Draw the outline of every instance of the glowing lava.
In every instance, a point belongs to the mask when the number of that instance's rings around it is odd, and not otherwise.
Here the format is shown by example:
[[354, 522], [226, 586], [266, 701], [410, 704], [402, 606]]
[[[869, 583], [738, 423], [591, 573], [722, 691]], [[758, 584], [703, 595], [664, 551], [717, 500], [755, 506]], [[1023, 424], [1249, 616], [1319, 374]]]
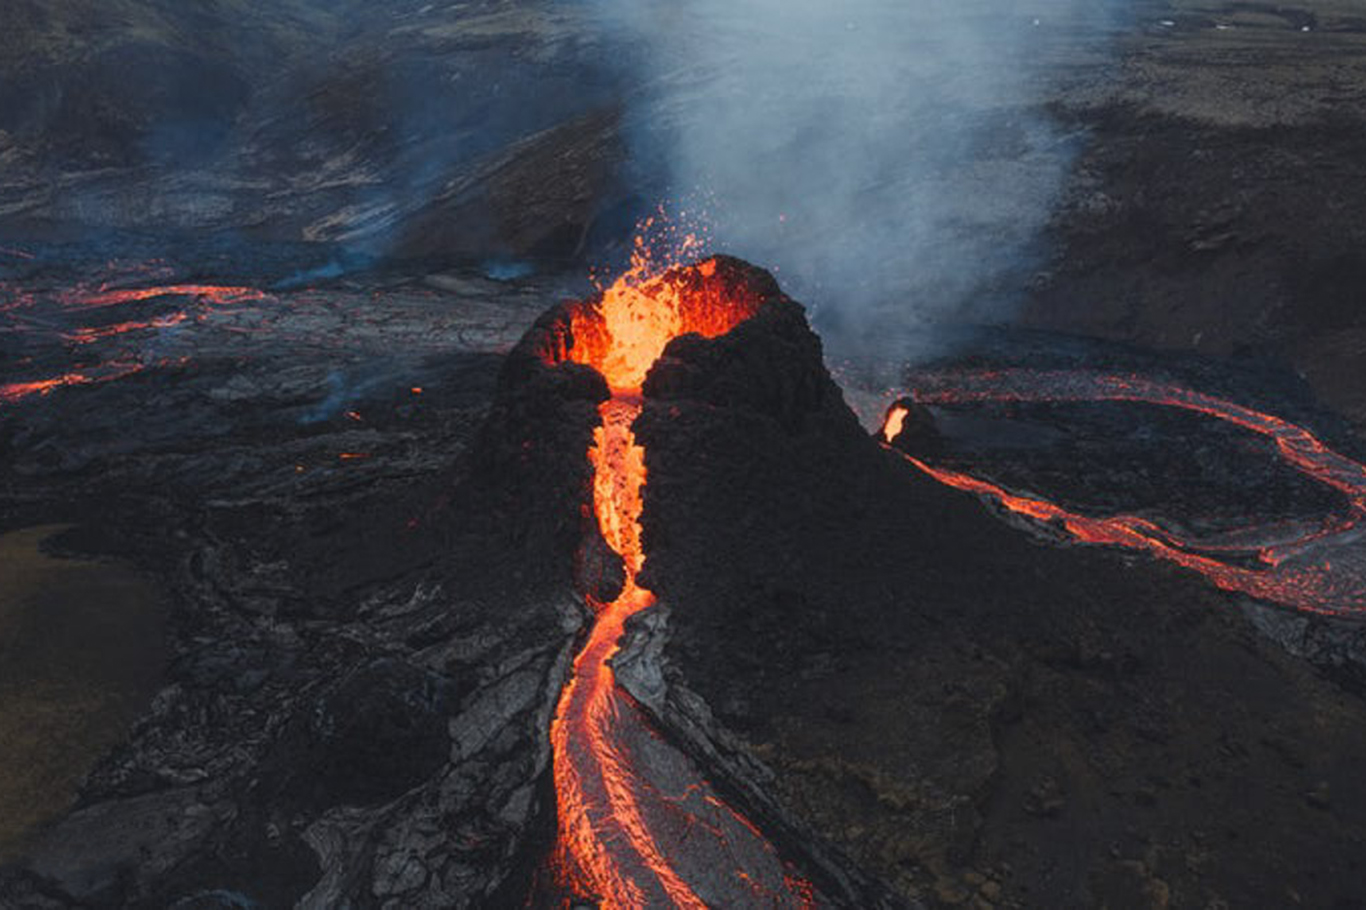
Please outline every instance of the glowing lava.
[[645, 559], [641, 538], [642, 489], [646, 481], [645, 450], [637, 443], [631, 425], [642, 410], [641, 386], [649, 369], [671, 339], [691, 331], [710, 337], [725, 333], [753, 314], [762, 302], [716, 279], [716, 260], [652, 275], [643, 256], [638, 255], [631, 270], [593, 302], [577, 305], [570, 318], [573, 337], [564, 358], [594, 367], [607, 379], [612, 395], [600, 407], [601, 422], [588, 455], [594, 468], [593, 506], [602, 537], [624, 561], [625, 581], [620, 595], [606, 605], [589, 600], [596, 618], [560, 700], [551, 731], [560, 832], [559, 863], [568, 887], [584, 895], [594, 895], [608, 908], [663, 906], [698, 908], [721, 904], [804, 906], [810, 902], [810, 888], [788, 870], [756, 829], [713, 792], [689, 760], [658, 739], [641, 709], [617, 684], [612, 666], [628, 618], [654, 605], [654, 595], [637, 581]]
[[[1358, 526], [1366, 513], [1366, 466], [1329, 449], [1307, 429], [1268, 414], [1186, 388], [1136, 377], [1055, 371], [1007, 370], [928, 375], [912, 396], [920, 404], [956, 405], [977, 402], [1127, 401], [1185, 409], [1220, 419], [1271, 439], [1279, 456], [1304, 474], [1344, 494], [1351, 510], [1347, 518], [1332, 518], [1309, 531], [1285, 525], [1246, 530], [1211, 540], [1186, 540], [1151, 521], [1133, 515], [1086, 516], [1037, 497], [1014, 494], [994, 483], [957, 471], [937, 468], [899, 451], [906, 460], [941, 483], [997, 501], [1010, 512], [1062, 529], [1076, 541], [1138, 549], [1200, 573], [1216, 587], [1304, 611], [1342, 616], [1366, 614], [1366, 552]], [[885, 419], [881, 437], [889, 443], [897, 437], [908, 412], [903, 405], [894, 405]], [[1255, 568], [1236, 565], [1210, 554], [1252, 557]]]
[[46, 395], [58, 388], [80, 385], [90, 385], [115, 380], [139, 371], [143, 368], [141, 364], [110, 364], [96, 370], [73, 371], [54, 377], [38, 380], [0, 384], [0, 403], [14, 403], [33, 395]]
[[79, 291], [66, 296], [65, 301], [68, 305], [80, 307], [105, 307], [171, 296], [192, 297], [205, 300], [215, 304], [225, 304], [265, 299], [265, 292], [249, 287], [191, 284], [180, 284], [126, 289], [110, 289], [102, 287], [94, 291]]
[[136, 331], [171, 328], [187, 322], [191, 317], [188, 313], [179, 311], [167, 315], [147, 320], [135, 320], [102, 326], [78, 328], [65, 336], [67, 340], [75, 344], [87, 344]]
[[724, 283], [715, 281], [717, 262], [710, 258], [692, 267], [655, 273], [647, 257], [638, 252], [629, 271], [603, 291], [596, 304], [576, 309], [571, 320], [575, 343], [568, 353], [570, 359], [596, 368], [615, 392], [638, 392], [649, 370], [671, 339], [691, 332], [707, 337], [722, 335], [754, 314], [760, 303], [753, 297], [731, 294]]

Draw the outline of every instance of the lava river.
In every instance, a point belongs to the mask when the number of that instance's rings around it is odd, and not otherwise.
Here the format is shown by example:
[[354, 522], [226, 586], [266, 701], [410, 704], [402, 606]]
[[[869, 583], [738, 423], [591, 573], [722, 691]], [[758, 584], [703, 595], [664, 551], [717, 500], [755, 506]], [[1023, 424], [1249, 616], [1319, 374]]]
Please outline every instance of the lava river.
[[633, 436], [632, 423], [643, 408], [641, 388], [647, 372], [671, 338], [691, 332], [714, 338], [753, 315], [759, 302], [728, 291], [715, 260], [650, 276], [643, 258], [596, 301], [575, 306], [568, 359], [594, 367], [607, 381], [612, 396], [600, 406], [601, 423], [589, 454], [594, 470], [593, 506], [602, 536], [624, 562], [625, 580], [620, 595], [606, 604], [588, 600], [596, 618], [562, 694], [551, 730], [559, 824], [558, 870], [568, 891], [599, 900], [604, 907], [810, 906], [814, 900], [809, 884], [800, 879], [752, 824], [723, 801], [689, 759], [657, 734], [640, 706], [617, 684], [612, 664], [629, 617], [653, 607], [656, 597], [638, 581], [645, 559], [641, 538], [642, 489], [646, 481], [646, 453]]
[[[1016, 515], [1062, 529], [1075, 541], [1137, 549], [1197, 572], [1219, 588], [1306, 612], [1355, 617], [1366, 615], [1366, 542], [1362, 538], [1361, 520], [1366, 517], [1366, 466], [1331, 450], [1309, 430], [1275, 416], [1187, 388], [1137, 377], [1082, 372], [1015, 370], [958, 372], [922, 376], [910, 399], [919, 404], [952, 406], [986, 402], [1064, 402], [1121, 401], [1180, 408], [1227, 422], [1272, 440], [1276, 455], [1308, 477], [1343, 494], [1350, 510], [1345, 517], [1331, 517], [1313, 527], [1269, 526], [1211, 538], [1186, 539], [1148, 519], [1133, 515], [1094, 516], [1081, 514], [1032, 494], [1025, 495], [963, 472], [932, 466], [923, 460], [898, 451], [908, 462], [943, 484], [992, 499]], [[889, 410], [880, 433], [888, 448], [901, 432], [908, 410], [899, 402]]]

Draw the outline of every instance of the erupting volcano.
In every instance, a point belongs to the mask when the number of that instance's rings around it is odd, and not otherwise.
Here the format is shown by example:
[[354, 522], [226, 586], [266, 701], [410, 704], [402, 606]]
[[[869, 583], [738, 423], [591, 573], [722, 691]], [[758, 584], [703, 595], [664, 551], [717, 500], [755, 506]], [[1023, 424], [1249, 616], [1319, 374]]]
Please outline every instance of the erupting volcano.
[[[1351, 617], [1366, 612], [1366, 558], [1357, 528], [1366, 512], [1366, 467], [1330, 449], [1307, 429], [1274, 416], [1208, 394], [1139, 377], [1053, 371], [1005, 370], [926, 375], [910, 397], [918, 405], [959, 405], [987, 402], [1073, 402], [1118, 401], [1183, 409], [1224, 421], [1272, 440], [1277, 456], [1306, 476], [1339, 492], [1346, 499], [1348, 515], [1330, 516], [1314, 528], [1283, 527], [1254, 528], [1206, 539], [1187, 539], [1153, 521], [1134, 515], [1088, 516], [1035, 496], [1013, 493], [999, 485], [963, 472], [935, 467], [920, 458], [900, 452], [906, 460], [941, 483], [993, 499], [1014, 514], [1061, 528], [1078, 542], [1120, 546], [1143, 551], [1200, 573], [1217, 587], [1307, 612]], [[906, 404], [897, 403], [887, 413], [880, 435], [889, 448], [894, 445], [910, 412]], [[1239, 559], [1255, 563], [1255, 567], [1234, 564]]]
[[[622, 560], [624, 574], [619, 593], [605, 604], [588, 595], [595, 620], [561, 697], [551, 732], [559, 823], [559, 867], [568, 889], [600, 898], [604, 907], [754, 905], [803, 906], [812, 904], [811, 888], [790, 871], [754, 826], [722, 801], [687, 759], [658, 738], [639, 706], [618, 687], [612, 664], [629, 618], [655, 605], [655, 596], [638, 579], [645, 562], [640, 521], [647, 455], [633, 435], [632, 424], [643, 408], [643, 386], [650, 369], [672, 339], [685, 335], [720, 336], [751, 317], [765, 302], [735, 262], [714, 259], [652, 275], [648, 260], [638, 252], [631, 269], [594, 300], [572, 306], [564, 350], [547, 353], [546, 361], [567, 360], [593, 367], [607, 382], [611, 396], [599, 406], [601, 421], [588, 454], [593, 466], [592, 510], [603, 539]], [[687, 840], [687, 852], [675, 849]]]

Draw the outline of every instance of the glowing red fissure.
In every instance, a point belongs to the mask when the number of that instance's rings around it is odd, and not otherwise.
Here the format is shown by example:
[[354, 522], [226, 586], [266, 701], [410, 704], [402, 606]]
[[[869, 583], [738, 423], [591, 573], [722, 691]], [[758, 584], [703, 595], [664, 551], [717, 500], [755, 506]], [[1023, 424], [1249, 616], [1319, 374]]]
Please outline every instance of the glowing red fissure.
[[265, 292], [249, 287], [193, 284], [178, 284], [126, 289], [114, 289], [100, 288], [94, 291], [76, 291], [65, 296], [64, 301], [67, 305], [77, 307], [105, 307], [142, 301], [167, 296], [193, 297], [207, 300], [216, 304], [224, 304], [260, 300], [266, 297]]
[[135, 320], [102, 326], [79, 328], [66, 334], [66, 339], [75, 344], [88, 344], [132, 332], [153, 329], [173, 328], [186, 322], [191, 318], [187, 312], [178, 311], [167, 315], [147, 320]]
[[90, 385], [115, 380], [135, 373], [144, 368], [141, 364], [132, 363], [106, 365], [97, 371], [73, 371], [54, 377], [37, 380], [0, 384], [0, 403], [14, 403], [33, 395], [46, 395], [58, 388], [80, 385]]
[[[640, 708], [617, 686], [612, 666], [628, 618], [654, 605], [656, 597], [637, 580], [645, 558], [641, 540], [642, 489], [646, 481], [645, 453], [630, 428], [643, 407], [639, 385], [670, 339], [693, 331], [708, 337], [723, 334], [753, 314], [758, 304], [748, 300], [719, 300], [698, 290], [697, 279], [711, 279], [717, 266], [713, 260], [662, 275], [649, 275], [644, 260], [637, 260], [630, 271], [604, 292], [595, 306], [577, 309], [572, 316], [575, 341], [566, 358], [595, 367], [608, 381], [612, 396], [599, 407], [601, 421], [588, 454], [594, 468], [593, 508], [602, 536], [625, 563], [625, 585], [620, 595], [607, 604], [589, 601], [596, 617], [560, 699], [551, 732], [559, 823], [559, 866], [569, 888], [599, 897], [606, 909], [664, 905], [703, 909], [706, 904], [676, 867], [654, 826], [658, 803], [678, 804], [639, 780], [622, 740], [623, 724], [645, 724]], [[783, 895], [765, 894], [764, 903], [803, 906], [810, 904], [810, 886], [795, 876], [786, 876]], [[748, 821], [708, 793], [703, 800], [762, 839]], [[692, 794], [705, 788], [700, 782], [683, 788]], [[750, 881], [742, 868], [733, 872], [737, 880]], [[648, 798], [656, 809], [650, 812], [641, 802]]]
[[[260, 301], [269, 297], [265, 292], [250, 287], [202, 284], [171, 284], [133, 288], [111, 289], [104, 285], [94, 288], [84, 286], [58, 293], [52, 299], [60, 306], [69, 310], [102, 309], [165, 297], [190, 297], [201, 303], [222, 306]], [[163, 315], [102, 325], [84, 326], [58, 332], [64, 340], [75, 345], [86, 345], [140, 331], [172, 328], [203, 317], [188, 310], [178, 310]], [[16, 291], [0, 286], [0, 292], [9, 292], [9, 297], [0, 303], [0, 313], [15, 313], [19, 326], [9, 331], [27, 330], [29, 320], [25, 311], [35, 308], [43, 299], [31, 293]], [[48, 327], [40, 318], [35, 325]]]
[[[1220, 419], [1272, 439], [1280, 456], [1308, 476], [1344, 494], [1350, 506], [1349, 516], [1329, 519], [1313, 531], [1295, 533], [1274, 545], [1187, 541], [1148, 520], [1130, 515], [1098, 517], [1080, 514], [1040, 498], [1012, 493], [1001, 486], [962, 472], [938, 468], [902, 452], [897, 453], [932, 478], [951, 487], [994, 499], [1013, 513], [1060, 527], [1077, 541], [1138, 549], [1198, 572], [1217, 587], [1308, 612], [1336, 615], [1358, 615], [1366, 611], [1366, 577], [1326, 558], [1308, 566], [1287, 564], [1313, 545], [1351, 534], [1366, 514], [1366, 466], [1329, 449], [1307, 429], [1274, 416], [1220, 398], [1178, 386], [1137, 377], [1060, 371], [1005, 370], [968, 372], [925, 377], [911, 397], [919, 404], [957, 405], [978, 402], [1126, 401], [1181, 408]], [[1196, 551], [1254, 554], [1261, 565], [1257, 568], [1235, 566]], [[888, 444], [898, 435], [907, 411], [899, 405], [889, 410], [881, 435]], [[1241, 536], [1253, 537], [1258, 531], [1252, 528]]]

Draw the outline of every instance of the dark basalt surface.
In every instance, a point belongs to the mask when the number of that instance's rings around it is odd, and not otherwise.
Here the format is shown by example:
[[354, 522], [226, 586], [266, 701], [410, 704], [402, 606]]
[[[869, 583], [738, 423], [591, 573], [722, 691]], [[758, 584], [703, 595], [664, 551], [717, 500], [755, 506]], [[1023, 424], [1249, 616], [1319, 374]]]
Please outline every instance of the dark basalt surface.
[[144, 231], [166, 235], [227, 230], [238, 236], [285, 241], [336, 242], [404, 257], [438, 254], [447, 262], [505, 256], [561, 261], [579, 256], [592, 228], [626, 200], [614, 177], [624, 151], [618, 128], [622, 86], [604, 62], [604, 38], [585, 25], [585, 11], [528, 0], [444, 6], [411, 0], [381, 4], [290, 0], [266, 6], [210, 3], [191, 7], [165, 0], [15, 0], [6, 10], [7, 33], [0, 40], [0, 232], [12, 239], [88, 237], [107, 231]]
[[[208, 316], [171, 339], [190, 359], [97, 386], [71, 388], [5, 405], [0, 417], [6, 455], [0, 475], [0, 520], [6, 529], [59, 519], [79, 525], [60, 540], [69, 551], [119, 557], [159, 579], [167, 597], [168, 656], [152, 703], [112, 751], [97, 757], [72, 810], [49, 827], [31, 832], [19, 859], [0, 870], [0, 907], [62, 907], [389, 906], [484, 906], [520, 896], [553, 828], [546, 731], [582, 618], [575, 575], [600, 379], [580, 368], [554, 370], [493, 352], [532, 317], [517, 301], [529, 294], [541, 308], [548, 290], [449, 275], [370, 288], [343, 286], [274, 298], [223, 318]], [[20, 369], [59, 367], [67, 353], [60, 341], [32, 336]], [[368, 366], [365, 381], [340, 380], [361, 360]]]
[[1275, 359], [1303, 374], [1323, 401], [1358, 424], [1366, 417], [1366, 391], [1360, 366], [1366, 343], [1360, 296], [1366, 265], [1361, 253], [1366, 225], [1361, 216], [1363, 134], [1366, 100], [1362, 50], [1366, 44], [1359, 7], [1333, 0], [1270, 4], [1195, 0], [1172, 0], [1140, 6], [1149, 27], [1135, 30], [1122, 41], [1122, 64], [1108, 85], [1082, 79], [1054, 99], [1055, 111], [1088, 135], [1053, 226], [1054, 252], [1028, 297], [1023, 317], [1033, 325], [1216, 357]]
[[[98, 758], [71, 813], [33, 836], [21, 859], [0, 870], [0, 901], [19, 906], [227, 906], [246, 897], [264, 906], [474, 906], [522, 901], [555, 833], [546, 731], [583, 618], [580, 591], [618, 584], [619, 570], [591, 532], [586, 451], [606, 387], [590, 369], [546, 360], [566, 342], [563, 306], [538, 314], [556, 289], [452, 274], [279, 293], [157, 340], [180, 359], [107, 384], [59, 390], [0, 411], [4, 527], [72, 520], [63, 548], [119, 556], [158, 576], [167, 592], [170, 660], [151, 706], [115, 750]], [[1316, 632], [1264, 609], [1249, 610], [1171, 568], [1105, 551], [1049, 547], [993, 518], [975, 499], [938, 487], [877, 446], [846, 407], [802, 312], [763, 273], [723, 260], [772, 299], [755, 317], [721, 339], [676, 338], [649, 376], [637, 433], [647, 447], [646, 578], [668, 612], [632, 626], [620, 663], [628, 686], [663, 669], [666, 689], [640, 695], [661, 729], [825, 891], [857, 906], [976, 903], [1064, 906], [1151, 901], [1248, 903], [1290, 889], [1308, 904], [1359, 901], [1366, 707], [1311, 662]], [[22, 336], [23, 371], [59, 372], [70, 350], [42, 333]], [[25, 278], [41, 296], [66, 285], [39, 273]]]
[[932, 905], [1053, 906], [1236, 906], [1289, 900], [1325, 907], [1360, 903], [1366, 793], [1357, 770], [1366, 753], [1366, 703], [1259, 632], [1235, 600], [1172, 568], [1104, 549], [1048, 546], [998, 520], [975, 498], [940, 487], [877, 446], [853, 419], [820, 361], [818, 343], [791, 306], [767, 311], [722, 339], [678, 339], [648, 381], [653, 394], [636, 428], [649, 453], [645, 519], [649, 581], [670, 611], [666, 677], [673, 682], [661, 717], [680, 728], [697, 715], [696, 694], [711, 706], [712, 739], [761, 762], [764, 788], [784, 812], [910, 898]]
[[[547, 369], [521, 334], [558, 292], [549, 282], [502, 284], [474, 274], [380, 271], [306, 290], [317, 278], [372, 266], [374, 252], [459, 262], [507, 255], [550, 268], [626, 239], [633, 205], [620, 128], [623, 94], [573, 7], [524, 2], [455, 5], [283, 2], [224, 12], [168, 1], [15, 0], [0, 31], [3, 296], [48, 295], [102, 278], [106, 259], [179, 258], [172, 282], [240, 274], [239, 283], [280, 286], [277, 299], [224, 311], [164, 297], [95, 315], [27, 308], [0, 327], [0, 382], [57, 375], [78, 362], [144, 361], [143, 373], [0, 407], [0, 530], [71, 521], [60, 550], [118, 558], [157, 579], [166, 599], [169, 656], [148, 709], [94, 765], [69, 814], [31, 835], [22, 858], [0, 869], [0, 907], [475, 906], [521, 903], [554, 831], [545, 731], [582, 620], [580, 590], [610, 593], [620, 571], [584, 519], [585, 451], [602, 385], [580, 368]], [[725, 339], [679, 339], [652, 375], [639, 432], [650, 448], [646, 575], [669, 614], [635, 625], [622, 664], [663, 672], [668, 687], [647, 705], [724, 791], [831, 893], [862, 907], [901, 899], [942, 906], [1363, 906], [1366, 807], [1362, 629], [1235, 601], [1174, 568], [1117, 552], [1048, 546], [879, 450], [846, 411], [796, 303], [782, 302]], [[1156, 0], [1140, 4], [1113, 74], [1074, 36], [1039, 47], [1075, 75], [1054, 88], [1050, 113], [1079, 130], [1078, 158], [1023, 314], [1040, 333], [1004, 332], [985, 363], [1154, 371], [1313, 426], [1343, 452], [1366, 415], [1361, 314], [1363, 17], [1345, 0], [1275, 4]], [[981, 432], [925, 434], [916, 451], [987, 467], [995, 476], [1091, 507], [1237, 519], [1243, 478], [1283, 517], [1332, 506], [1235, 435], [1187, 418], [1105, 407], [997, 408]], [[185, 310], [191, 324], [75, 348], [61, 331]], [[1066, 339], [1058, 330], [1133, 343], [1133, 349]], [[1046, 443], [998, 448], [1020, 431]], [[1178, 457], [1162, 439], [1199, 439]], [[1155, 359], [1154, 346], [1200, 356]]]

